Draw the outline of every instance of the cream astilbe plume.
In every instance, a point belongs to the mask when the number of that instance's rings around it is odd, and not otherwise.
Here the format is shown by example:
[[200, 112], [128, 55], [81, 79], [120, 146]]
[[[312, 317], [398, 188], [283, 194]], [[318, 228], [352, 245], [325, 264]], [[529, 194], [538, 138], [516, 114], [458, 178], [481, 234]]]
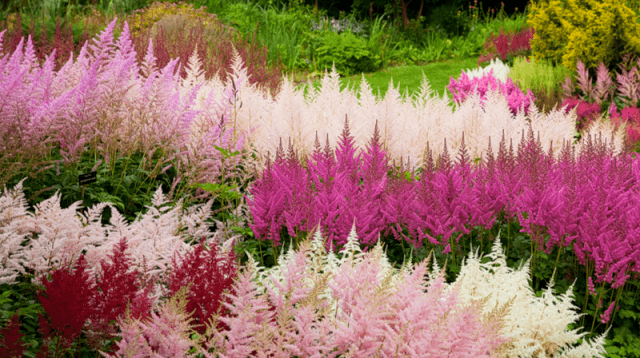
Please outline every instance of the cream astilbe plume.
[[[339, 76], [333, 71], [324, 75], [318, 88], [309, 87], [306, 97], [302, 89], [296, 89], [290, 79], [285, 78], [282, 90], [275, 98], [271, 99], [241, 88], [237, 94], [242, 98], [243, 107], [238, 110], [236, 125], [243, 130], [251, 131], [246, 141], [259, 155], [258, 170], [263, 169], [267, 153], [275, 153], [280, 139], [287, 141], [290, 137], [295, 151], [303, 158], [313, 152], [316, 135], [323, 141], [328, 138], [330, 148], [336, 146], [346, 118], [357, 149], [365, 148], [373, 133], [377, 121], [380, 132], [380, 139], [389, 159], [399, 164], [401, 158], [410, 159], [412, 170], [422, 165], [423, 155], [428, 142], [435, 158], [443, 152], [446, 138], [449, 153], [456, 153], [459, 149], [463, 131], [469, 154], [473, 159], [480, 158], [491, 136], [493, 143], [499, 142], [504, 128], [507, 144], [512, 139], [516, 148], [531, 123], [535, 135], [540, 134], [542, 146], [547, 149], [551, 141], [555, 154], [560, 150], [563, 140], [573, 144], [576, 114], [565, 114], [560, 109], [545, 115], [532, 106], [527, 116], [521, 112], [516, 115], [512, 115], [505, 97], [499, 90], [489, 90], [483, 104], [477, 94], [469, 96], [464, 103], [451, 105], [446, 90], [441, 98], [434, 97], [425, 78], [420, 89], [410, 98], [401, 95], [391, 82], [385, 97], [377, 98], [366, 81], [362, 81], [358, 89], [340, 89]], [[605, 138], [611, 138], [614, 127], [599, 119], [591, 130], [602, 130]], [[622, 129], [615, 133], [615, 144], [617, 152], [622, 149]]]
[[489, 256], [493, 261], [486, 263], [480, 263], [480, 257], [472, 251], [467, 261], [462, 263], [461, 271], [453, 285], [459, 285], [459, 298], [462, 304], [479, 299], [487, 299], [483, 314], [487, 314], [492, 309], [512, 300], [512, 307], [505, 318], [505, 325], [502, 332], [504, 336], [513, 339], [510, 343], [503, 345], [497, 352], [502, 357], [590, 357], [597, 357], [606, 352], [602, 346], [607, 333], [591, 342], [584, 342], [577, 347], [567, 348], [587, 333], [577, 333], [578, 330], [567, 331], [566, 327], [570, 324], [576, 322], [580, 316], [573, 311], [577, 309], [571, 302], [573, 291], [573, 285], [559, 299], [553, 295], [553, 277], [547, 289], [539, 299], [534, 295], [529, 283], [530, 276], [529, 259], [521, 268], [514, 270], [508, 267], [501, 246], [498, 234]]
[[18, 275], [25, 273], [19, 255], [22, 249], [21, 243], [25, 240], [27, 230], [24, 224], [28, 214], [27, 209], [27, 203], [22, 189], [24, 180], [23, 178], [12, 190], [5, 187], [2, 196], [0, 196], [0, 284], [13, 284]]

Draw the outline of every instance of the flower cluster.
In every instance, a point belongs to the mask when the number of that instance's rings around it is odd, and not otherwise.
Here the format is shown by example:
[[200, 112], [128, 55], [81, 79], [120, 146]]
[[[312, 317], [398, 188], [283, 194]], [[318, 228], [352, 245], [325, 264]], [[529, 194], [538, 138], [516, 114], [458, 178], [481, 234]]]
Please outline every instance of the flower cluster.
[[534, 104], [535, 98], [532, 92], [529, 89], [526, 96], [508, 77], [505, 84], [492, 75], [493, 70], [489, 70], [489, 72], [481, 77], [471, 79], [463, 72], [458, 82], [452, 78], [447, 88], [453, 94], [453, 100], [459, 104], [464, 101], [471, 92], [477, 92], [481, 97], [482, 104], [486, 98], [486, 93], [490, 90], [498, 90], [502, 92], [508, 101], [510, 109], [513, 115], [516, 115], [518, 110], [524, 110], [525, 115], [529, 112], [529, 107]]
[[503, 62], [496, 58], [491, 61], [490, 65], [483, 68], [481, 67], [472, 70], [468, 69], [465, 71], [463, 71], [467, 76], [469, 80], [476, 78], [481, 78], [491, 72], [494, 78], [498, 79], [502, 82], [507, 82], [508, 77], [510, 70], [509, 66], [505, 65]]
[[389, 234], [418, 248], [427, 240], [431, 245], [442, 245], [444, 253], [452, 252], [455, 241], [475, 227], [491, 228], [501, 212], [510, 218], [517, 217], [520, 224], [538, 248], [549, 254], [553, 248], [571, 246], [582, 265], [594, 259], [598, 282], [608, 282], [617, 286], [625, 283], [631, 271], [640, 272], [640, 262], [632, 249], [639, 241], [636, 234], [640, 228], [640, 197], [637, 190], [640, 176], [640, 162], [629, 155], [614, 156], [608, 143], [599, 138], [587, 137], [577, 159], [570, 144], [565, 142], [557, 158], [551, 149], [546, 152], [530, 127], [527, 139], [523, 137], [516, 151], [502, 138], [496, 158], [489, 143], [486, 159], [476, 165], [472, 164], [463, 140], [454, 163], [446, 150], [435, 161], [429, 151], [419, 178], [406, 178], [407, 169], [402, 165], [389, 173], [388, 161], [375, 133], [367, 149], [358, 154], [346, 126], [334, 155], [329, 145], [321, 149], [319, 143], [304, 167], [291, 149], [286, 157], [281, 150], [253, 186], [249, 203], [254, 222], [251, 226], [257, 238], [280, 244], [280, 232], [284, 227], [292, 238], [319, 227], [326, 236], [328, 245], [336, 249], [345, 244], [341, 238], [354, 225], [362, 244], [373, 245], [381, 234]]

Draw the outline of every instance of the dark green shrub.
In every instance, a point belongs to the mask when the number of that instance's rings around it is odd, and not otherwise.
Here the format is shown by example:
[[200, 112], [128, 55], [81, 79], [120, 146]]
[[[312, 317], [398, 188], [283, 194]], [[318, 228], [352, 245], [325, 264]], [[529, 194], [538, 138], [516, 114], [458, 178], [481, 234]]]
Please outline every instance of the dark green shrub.
[[435, 29], [442, 29], [449, 37], [458, 36], [466, 36], [471, 30], [471, 22], [470, 20], [461, 9], [462, 9], [458, 1], [453, 1], [434, 8], [427, 17], [429, 25]]
[[382, 62], [379, 55], [373, 53], [368, 49], [366, 40], [356, 37], [352, 32], [345, 32], [338, 34], [331, 32], [327, 32], [323, 37], [322, 46], [316, 49], [317, 59], [317, 66], [319, 70], [326, 68], [330, 69], [334, 62], [337, 71], [342, 75], [347, 76], [362, 72], [373, 72], [381, 68]]

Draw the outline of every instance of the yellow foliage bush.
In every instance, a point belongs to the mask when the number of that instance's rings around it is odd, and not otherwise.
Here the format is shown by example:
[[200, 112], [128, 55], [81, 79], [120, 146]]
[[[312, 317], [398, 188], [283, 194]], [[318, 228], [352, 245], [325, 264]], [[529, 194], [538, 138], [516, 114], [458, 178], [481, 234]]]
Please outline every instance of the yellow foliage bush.
[[134, 11], [129, 17], [128, 20], [132, 36], [138, 35], [141, 32], [147, 31], [153, 28], [156, 23], [166, 17], [177, 17], [190, 20], [193, 24], [197, 24], [206, 27], [212, 27], [222, 25], [215, 14], [211, 14], [206, 11], [206, 7], [202, 7], [195, 9], [192, 4], [188, 4], [183, 2], [174, 3], [160, 2], [156, 1], [148, 7]]
[[594, 69], [601, 60], [612, 70], [624, 54], [640, 54], [640, 26], [636, 20], [636, 13], [619, 0], [541, 0], [532, 2], [527, 19], [528, 24], [536, 29], [531, 44], [532, 52], [535, 58], [552, 60], [556, 64], [560, 63], [569, 70], [576, 71], [577, 58], [581, 60], [587, 68]]

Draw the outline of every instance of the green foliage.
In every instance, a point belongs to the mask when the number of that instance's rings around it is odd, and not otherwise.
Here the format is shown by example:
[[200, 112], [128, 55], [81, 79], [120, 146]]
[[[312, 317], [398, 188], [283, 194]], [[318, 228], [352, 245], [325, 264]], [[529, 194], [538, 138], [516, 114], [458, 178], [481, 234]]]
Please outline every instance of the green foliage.
[[[161, 174], [162, 164], [167, 165], [159, 151], [154, 155], [153, 159], [145, 164], [144, 155], [137, 153], [129, 157], [114, 158], [109, 164], [101, 163], [96, 167], [100, 159], [85, 151], [78, 163], [66, 166], [62, 164], [53, 166], [45, 170], [29, 176], [24, 183], [24, 192], [30, 204], [34, 205], [43, 201], [59, 191], [61, 195], [61, 207], [67, 207], [77, 201], [82, 201], [82, 206], [86, 208], [102, 202], [109, 202], [115, 207], [129, 220], [133, 220], [140, 214], [146, 211], [145, 207], [150, 205], [153, 194], [161, 184], [164, 192], [168, 192], [177, 173], [173, 167]], [[97, 172], [97, 182], [80, 187], [78, 175], [90, 172], [95, 168]], [[12, 187], [27, 175], [20, 174], [13, 177], [8, 183], [8, 187]], [[106, 207], [102, 222], [107, 223], [111, 215], [110, 209]], [[50, 162], [63, 159], [56, 150]], [[175, 192], [183, 191], [183, 185], [177, 185]]]
[[540, 0], [532, 3], [531, 11], [528, 17], [528, 24], [534, 27], [535, 31], [531, 44], [534, 57], [538, 59], [548, 59], [556, 63], [561, 63], [568, 69], [572, 71], [576, 69], [577, 58], [583, 61], [587, 68], [595, 68], [601, 60], [611, 69], [620, 61], [622, 55], [627, 53], [632, 54], [640, 53], [640, 26], [636, 22], [636, 14], [621, 2], [616, 0]]
[[21, 339], [26, 345], [26, 350], [23, 354], [27, 357], [36, 357], [41, 341], [38, 331], [39, 324], [38, 323], [39, 315], [45, 315], [44, 310], [37, 298], [37, 287], [27, 281], [31, 280], [29, 275], [23, 275], [20, 279], [19, 283], [12, 285], [4, 284], [0, 285], [0, 327], [3, 327], [10, 318], [18, 311], [20, 326], [20, 332], [26, 335]]
[[547, 60], [539, 60], [531, 59], [529, 63], [524, 57], [516, 57], [510, 71], [509, 76], [525, 94], [528, 89], [534, 91], [545, 90], [549, 93], [557, 90], [566, 77], [570, 75], [570, 72], [562, 66], [554, 66]]
[[428, 22], [437, 28], [441, 28], [450, 36], [464, 36], [470, 32], [471, 28], [471, 22], [467, 12], [460, 11], [461, 9], [460, 1], [453, 1], [434, 8], [431, 12], [428, 18]]
[[316, 50], [318, 56], [317, 60], [317, 64], [320, 69], [325, 68], [330, 69], [334, 62], [337, 72], [346, 76], [363, 72], [374, 72], [382, 67], [382, 61], [378, 54], [373, 54], [367, 47], [367, 43], [363, 39], [356, 37], [353, 33], [345, 32], [338, 34], [331, 32], [326, 32], [323, 38], [323, 45]]

